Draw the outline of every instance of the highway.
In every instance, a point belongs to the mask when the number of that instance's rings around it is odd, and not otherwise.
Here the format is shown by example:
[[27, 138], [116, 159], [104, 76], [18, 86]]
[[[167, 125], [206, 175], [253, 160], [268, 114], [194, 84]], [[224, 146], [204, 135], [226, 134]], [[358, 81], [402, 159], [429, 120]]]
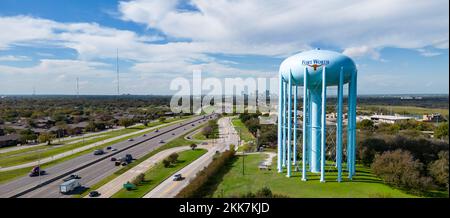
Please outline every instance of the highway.
[[123, 141], [113, 145], [112, 147], [118, 150], [101, 155], [96, 156], [91, 153], [74, 158], [48, 168], [44, 169], [47, 173], [46, 175], [35, 177], [24, 176], [20, 178], [4, 184], [0, 185], [0, 198], [10, 197], [43, 198], [52, 198], [71, 197], [71, 195], [64, 195], [59, 192], [59, 186], [62, 182], [62, 179], [71, 174], [76, 174], [81, 176], [80, 182], [84, 187], [88, 187], [96, 183], [115, 172], [119, 167], [114, 165], [114, 162], [110, 161], [110, 157], [121, 157], [126, 154], [130, 154], [136, 159], [141, 157], [164, 144], [160, 140], [167, 142], [180, 136], [190, 131], [210, 118], [210, 116], [198, 116], [191, 119], [162, 128], [157, 132], [151, 132], [144, 136], [135, 137], [133, 141]]
[[214, 141], [214, 142], [208, 150], [208, 152], [190, 164], [174, 174], [181, 174], [185, 178], [180, 181], [173, 181], [172, 176], [167, 179], [160, 184], [151, 191], [144, 196], [144, 198], [172, 198], [176, 196], [183, 188], [189, 184], [190, 180], [194, 179], [197, 173], [210, 164], [213, 159], [213, 157], [216, 151], [222, 152], [228, 149], [230, 144], [234, 144], [236, 149], [237, 148], [239, 137], [231, 123], [231, 117], [225, 117], [218, 120], [219, 128], [220, 138]]

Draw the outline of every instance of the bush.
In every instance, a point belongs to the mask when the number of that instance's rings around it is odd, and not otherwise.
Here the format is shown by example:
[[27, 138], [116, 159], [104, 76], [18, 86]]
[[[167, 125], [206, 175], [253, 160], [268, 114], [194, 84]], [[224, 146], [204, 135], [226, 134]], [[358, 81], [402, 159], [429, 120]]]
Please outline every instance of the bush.
[[413, 191], [417, 190], [422, 192], [431, 188], [432, 184], [431, 178], [427, 177], [421, 176], [423, 165], [419, 160], [414, 160], [414, 159], [410, 152], [401, 150], [396, 150], [394, 151], [387, 151], [380, 155], [376, 155], [373, 163], [371, 168], [375, 174], [382, 178], [385, 183], [395, 186], [407, 189]]
[[171, 162], [167, 159], [164, 159], [162, 162], [165, 168], [167, 168], [171, 166]]
[[434, 179], [434, 180], [438, 185], [445, 186], [448, 190], [449, 186], [449, 152], [447, 151], [442, 151], [438, 154], [439, 158], [439, 159], [433, 162], [429, 165], [429, 170], [430, 174]]
[[219, 156], [214, 159], [209, 165], [199, 172], [197, 174], [195, 178], [184, 188], [178, 193], [176, 197], [181, 198], [196, 198], [203, 197], [207, 194], [206, 185], [214, 175], [218, 175], [216, 174], [234, 157], [235, 153], [234, 149], [228, 150], [224, 152]]
[[177, 162], [179, 155], [177, 153], [173, 153], [169, 155], [167, 159], [171, 164], [175, 164]]
[[438, 124], [440, 125], [435, 129], [434, 133], [434, 137], [440, 139], [448, 139], [449, 135], [449, 125], [446, 121], [445, 123]]
[[197, 146], [198, 145], [194, 143], [193, 142], [190, 146], [192, 150], [195, 150]]
[[140, 183], [144, 181], [145, 175], [146, 174], [141, 173], [133, 179], [131, 183], [135, 185], [139, 185]]

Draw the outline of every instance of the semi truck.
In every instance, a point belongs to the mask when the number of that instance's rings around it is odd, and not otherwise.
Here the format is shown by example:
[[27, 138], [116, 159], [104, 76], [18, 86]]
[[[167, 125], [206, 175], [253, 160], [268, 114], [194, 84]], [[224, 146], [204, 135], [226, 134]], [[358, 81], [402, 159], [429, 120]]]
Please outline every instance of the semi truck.
[[60, 191], [61, 193], [66, 194], [71, 192], [75, 190], [76, 188], [81, 187], [81, 185], [79, 181], [79, 179], [72, 179], [70, 180], [65, 182], [60, 185]]

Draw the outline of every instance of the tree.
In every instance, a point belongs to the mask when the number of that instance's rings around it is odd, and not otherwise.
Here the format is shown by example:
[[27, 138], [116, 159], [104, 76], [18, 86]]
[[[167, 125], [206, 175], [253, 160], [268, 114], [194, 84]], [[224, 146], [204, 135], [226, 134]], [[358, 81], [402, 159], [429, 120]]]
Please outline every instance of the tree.
[[191, 150], [195, 150], [197, 146], [197, 144], [193, 143], [189, 146], [193, 149]]
[[168, 159], [164, 159], [162, 162], [165, 168], [168, 168], [171, 164], [171, 163]]
[[46, 133], [48, 132], [44, 133], [41, 133], [38, 138], [38, 141], [41, 143], [47, 143], [47, 145], [51, 145], [51, 141], [55, 138], [55, 135], [50, 133]]
[[440, 139], [448, 138], [449, 134], [449, 125], [446, 121], [445, 123], [438, 124], [440, 125], [435, 129], [434, 133], [434, 137]]
[[169, 162], [173, 164], [177, 162], [179, 155], [177, 153], [173, 153], [169, 155], [167, 159], [169, 160]]
[[213, 131], [213, 128], [209, 126], [207, 126], [202, 129], [202, 134], [207, 138], [208, 138], [212, 135]]
[[144, 181], [145, 177], [145, 174], [143, 173], [138, 174], [134, 179], [133, 179], [131, 183], [135, 185], [139, 185], [140, 183]]
[[433, 162], [429, 165], [429, 172], [436, 182], [438, 184], [442, 186], [446, 186], [447, 190], [449, 187], [449, 152], [447, 151], [442, 151], [438, 153], [439, 159]]
[[423, 165], [419, 160], [414, 160], [414, 159], [410, 152], [401, 150], [401, 149], [393, 151], [387, 151], [380, 155], [376, 155], [373, 163], [371, 167], [374, 173], [383, 179], [383, 181], [389, 184], [411, 190], [415, 190], [422, 191], [429, 189], [432, 185], [431, 178], [422, 176], [420, 173], [422, 171]]
[[373, 130], [374, 128], [374, 122], [371, 120], [365, 119], [357, 123], [357, 127], [358, 129], [367, 130]]
[[132, 125], [133, 123], [134, 122], [130, 119], [124, 118], [119, 120], [119, 124], [120, 126], [124, 126], [126, 128]]
[[36, 140], [37, 139], [37, 135], [31, 130], [29, 129], [24, 130], [20, 131], [20, 141], [24, 142]]

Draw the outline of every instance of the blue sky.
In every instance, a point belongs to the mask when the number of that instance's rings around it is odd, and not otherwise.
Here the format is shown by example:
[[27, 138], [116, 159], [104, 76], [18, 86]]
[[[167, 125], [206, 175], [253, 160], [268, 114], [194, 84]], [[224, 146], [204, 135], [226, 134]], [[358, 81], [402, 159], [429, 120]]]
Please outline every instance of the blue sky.
[[387, 1], [339, 1], [329, 0], [321, 2], [290, 0], [265, 1], [253, 0], [193, 0], [189, 1], [173, 0], [140, 0], [124, 1], [102, 0], [93, 1], [89, 0], [68, 1], [64, 0], [1, 0], [0, 8], [0, 94], [31, 94], [34, 86], [37, 94], [75, 94], [76, 80], [80, 79], [80, 94], [116, 94], [115, 56], [118, 48], [119, 57], [121, 93], [140, 94], [171, 94], [170, 83], [176, 77], [190, 78], [194, 69], [202, 70], [203, 76], [226, 77], [273, 77], [277, 75], [279, 64], [290, 55], [317, 47], [338, 51], [353, 57], [359, 68], [359, 82], [358, 93], [371, 94], [448, 93], [449, 61], [448, 43], [449, 21], [448, 0], [413, 2], [403, 0]]

